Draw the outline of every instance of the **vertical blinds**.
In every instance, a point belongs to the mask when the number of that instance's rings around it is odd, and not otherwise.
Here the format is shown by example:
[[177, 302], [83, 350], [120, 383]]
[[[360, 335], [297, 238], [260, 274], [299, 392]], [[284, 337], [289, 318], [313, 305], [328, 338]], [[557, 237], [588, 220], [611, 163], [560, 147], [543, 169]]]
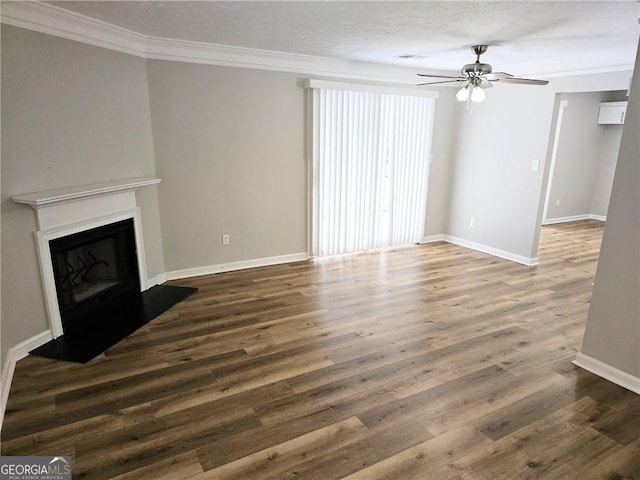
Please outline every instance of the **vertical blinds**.
[[430, 98], [323, 88], [313, 88], [313, 200], [312, 251], [313, 255], [325, 255], [419, 242], [423, 236], [426, 212], [428, 178], [430, 161], [434, 100]]

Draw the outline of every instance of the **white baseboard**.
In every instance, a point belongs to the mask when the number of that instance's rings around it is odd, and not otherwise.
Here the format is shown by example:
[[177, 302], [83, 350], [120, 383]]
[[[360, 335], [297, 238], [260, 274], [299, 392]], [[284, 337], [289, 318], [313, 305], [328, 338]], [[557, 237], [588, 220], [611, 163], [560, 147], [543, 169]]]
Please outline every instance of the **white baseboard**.
[[442, 241], [485, 253], [494, 256], [512, 261], [529, 266], [533, 266], [538, 264], [538, 258], [529, 258], [518, 255], [512, 253], [453, 236], [442, 234], [437, 234], [425, 237], [421, 240], [420, 244], [425, 244], [438, 242]]
[[594, 374], [606, 379], [635, 393], [640, 394], [640, 378], [632, 375], [583, 353], [579, 353], [576, 358], [572, 363], [577, 366], [589, 371]]
[[591, 220], [606, 221], [606, 216], [591, 214], [583, 214], [585, 215], [580, 215], [564, 217], [561, 217], [546, 219], [542, 222], [542, 225], [547, 225], [570, 222], [586, 220]]
[[537, 257], [532, 258], [526, 257], [492, 247], [481, 244], [457, 237], [448, 235], [444, 235], [444, 240], [450, 243], [467, 248], [491, 255], [528, 266], [538, 265], [538, 261]]
[[153, 286], [160, 285], [165, 282], [167, 281], [167, 275], [166, 273], [162, 273], [160, 274], [155, 276], [147, 280], [146, 286], [145, 290], [152, 288]]
[[32, 337], [9, 349], [6, 356], [2, 373], [0, 388], [0, 430], [2, 427], [5, 411], [11, 384], [16, 364], [19, 360], [26, 357], [30, 351], [44, 344], [53, 339], [53, 335], [50, 329], [43, 332]]
[[443, 234], [435, 234], [437, 235], [433, 235], [425, 237], [418, 243], [422, 244], [435, 243], [435, 242], [446, 241], [445, 239], [445, 235]]
[[173, 280], [224, 272], [260, 267], [307, 260], [309, 256], [305, 251], [300, 253], [277, 256], [260, 258], [201, 267], [171, 271], [165, 274], [167, 280]]

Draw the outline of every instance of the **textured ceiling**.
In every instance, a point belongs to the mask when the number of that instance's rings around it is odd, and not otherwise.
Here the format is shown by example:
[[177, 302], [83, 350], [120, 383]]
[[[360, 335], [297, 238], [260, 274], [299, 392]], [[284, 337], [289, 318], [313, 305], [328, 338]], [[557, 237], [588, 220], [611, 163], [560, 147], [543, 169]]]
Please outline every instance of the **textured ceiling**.
[[[56, 1], [47, 3], [149, 36], [311, 55], [393, 64], [415, 66], [417, 70], [457, 70], [464, 64], [474, 60], [469, 47], [475, 44], [491, 44], [482, 60], [492, 64], [496, 70], [522, 75], [613, 68], [633, 65], [638, 41], [640, 3], [634, 0], [620, 1], [414, 1], [369, 2], [351, 1]], [[401, 59], [400, 55], [415, 55], [429, 58]]]

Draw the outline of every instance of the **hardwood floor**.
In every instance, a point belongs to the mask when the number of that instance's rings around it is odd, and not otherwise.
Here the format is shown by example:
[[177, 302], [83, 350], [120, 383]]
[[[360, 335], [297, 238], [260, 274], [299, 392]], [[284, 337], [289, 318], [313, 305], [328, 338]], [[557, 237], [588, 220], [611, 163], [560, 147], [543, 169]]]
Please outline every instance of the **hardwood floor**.
[[201, 290], [85, 366], [29, 356], [17, 364], [2, 433], [3, 455], [73, 455], [74, 478], [203, 479], [481, 479], [640, 479], [640, 396], [571, 365], [582, 339], [602, 233], [600, 222], [589, 221], [544, 227], [537, 267], [527, 267], [445, 243], [416, 246], [214, 275], [175, 282]]

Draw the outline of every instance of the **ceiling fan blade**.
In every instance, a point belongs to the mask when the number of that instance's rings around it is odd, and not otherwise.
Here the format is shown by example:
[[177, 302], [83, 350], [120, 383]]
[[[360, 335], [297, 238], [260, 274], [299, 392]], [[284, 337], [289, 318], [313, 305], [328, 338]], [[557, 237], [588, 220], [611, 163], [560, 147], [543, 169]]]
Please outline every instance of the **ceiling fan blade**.
[[493, 86], [493, 85], [490, 80], [486, 79], [487, 78], [483, 78], [481, 79], [480, 88], [492, 88]]
[[490, 81], [494, 81], [501, 80], [505, 78], [509, 78], [514, 77], [513, 75], [505, 72], [495, 72], [484, 75], [485, 78]]
[[463, 82], [467, 82], [467, 79], [465, 79], [457, 78], [457, 79], [432, 82], [418, 84], [417, 86], [433, 85], [440, 84], [454, 83]]
[[502, 83], [518, 84], [535, 85], [546, 85], [550, 82], [546, 80], [529, 79], [514, 77], [509, 77], [507, 78], [502, 78], [495, 81]]
[[462, 77], [457, 76], [439, 75], [421, 74], [419, 73], [416, 75], [424, 77], [441, 78], [457, 79]]
[[[480, 56], [485, 53], [488, 47], [487, 45], [476, 45], [471, 48], [477, 58], [475, 63], [463, 65], [460, 76], [434, 75], [418, 73], [419, 77], [441, 78], [446, 80], [422, 83], [417, 86], [433, 85], [464, 82], [469, 86], [484, 89], [493, 87], [494, 82], [517, 84], [536, 85], [546, 85], [550, 82], [543, 80], [520, 78], [506, 72], [492, 72], [492, 67], [488, 64], [480, 62]], [[484, 97], [484, 93], [479, 91], [482, 95]]]

